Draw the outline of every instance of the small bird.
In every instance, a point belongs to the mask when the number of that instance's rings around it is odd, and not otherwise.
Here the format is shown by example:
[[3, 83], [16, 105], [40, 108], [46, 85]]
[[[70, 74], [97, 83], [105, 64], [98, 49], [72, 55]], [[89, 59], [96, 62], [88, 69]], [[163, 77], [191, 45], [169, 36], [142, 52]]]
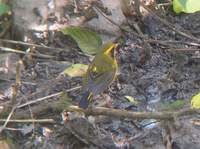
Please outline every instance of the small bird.
[[87, 109], [90, 101], [94, 95], [100, 94], [102, 92], [107, 89], [107, 88], [112, 82], [115, 79], [118, 67], [118, 66], [115, 55], [115, 50], [117, 46], [117, 44], [110, 42], [105, 45], [99, 53], [97, 53], [95, 57], [89, 66], [85, 75], [83, 79], [83, 94], [81, 99], [79, 103], [79, 107], [85, 109]]

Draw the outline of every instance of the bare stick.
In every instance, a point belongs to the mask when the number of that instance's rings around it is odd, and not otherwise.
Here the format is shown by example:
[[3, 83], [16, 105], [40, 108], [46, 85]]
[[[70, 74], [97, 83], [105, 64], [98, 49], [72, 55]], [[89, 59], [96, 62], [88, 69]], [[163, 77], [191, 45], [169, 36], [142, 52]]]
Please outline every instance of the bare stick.
[[200, 49], [194, 48], [181, 48], [177, 49], [169, 49], [167, 50], [176, 51], [189, 51], [187, 52], [194, 51], [200, 51]]
[[[21, 108], [35, 103], [40, 102], [47, 99], [58, 96], [59, 96], [64, 92], [58, 92], [53, 94], [40, 98], [39, 98], [35, 100], [30, 101], [23, 104], [17, 106], [17, 108]], [[78, 86], [73, 88], [72, 88], [68, 90], [65, 91], [68, 92], [82, 88], [80, 87], [82, 86]]]
[[85, 110], [76, 106], [71, 106], [67, 108], [66, 111], [72, 111], [83, 112], [87, 115], [92, 115], [94, 116], [99, 115], [103, 115], [111, 117], [120, 118], [140, 119], [152, 119], [169, 120], [173, 120], [175, 115], [177, 117], [178, 117], [195, 114], [200, 114], [200, 110], [192, 109], [190, 109], [190, 108], [177, 111], [161, 112], [135, 112], [124, 110], [108, 108], [100, 107], [96, 107], [89, 109], [87, 109]]
[[199, 44], [200, 40], [200, 39], [197, 38], [192, 35], [181, 31], [171, 24], [172, 23], [167, 22], [167, 20], [163, 19], [156, 14], [150, 9], [146, 6], [142, 4], [142, 7], [146, 9], [146, 10], [152, 14], [153, 14], [153, 16], [165, 25], [171, 29], [175, 32], [178, 33], [178, 34], [190, 39], [193, 40], [197, 41]]
[[63, 49], [59, 48], [50, 47], [43, 45], [34, 44], [20, 41], [9, 40], [5, 39], [0, 39], [1, 42], [9, 43], [14, 44], [22, 45], [29, 46], [33, 46], [38, 48], [42, 48], [50, 50], [63, 51]]
[[[0, 47], [0, 51], [9, 52], [20, 54], [25, 54], [23, 55], [28, 54], [26, 52], [22, 51], [9, 48], [5, 47]], [[55, 57], [53, 56], [42, 54], [36, 54], [32, 53], [32, 55], [40, 58], [44, 58], [51, 59]]]
[[200, 47], [200, 44], [198, 43], [190, 42], [182, 41], [170, 40], [166, 41], [168, 40], [163, 40], [149, 39], [144, 39], [147, 41], [145, 42], [154, 43], [162, 44], [167, 46], [171, 43], [172, 44], [183, 44], [187, 45]]
[[[32, 122], [37, 123], [54, 123], [56, 122], [52, 119], [11, 119], [10, 118], [9, 123], [34, 123]], [[6, 122], [6, 119], [0, 119], [0, 122]]]
[[5, 121], [4, 125], [0, 127], [0, 133], [5, 129], [9, 121], [13, 114], [16, 109], [16, 106], [14, 106], [8, 116], [6, 120]]
[[126, 28], [122, 27], [114, 21], [111, 19], [100, 10], [99, 8], [95, 7], [96, 10], [107, 20], [111, 23], [116, 26], [122, 31], [133, 34], [134, 35], [138, 37], [143, 39], [145, 37], [141, 35], [140, 35], [132, 30], [127, 30]]

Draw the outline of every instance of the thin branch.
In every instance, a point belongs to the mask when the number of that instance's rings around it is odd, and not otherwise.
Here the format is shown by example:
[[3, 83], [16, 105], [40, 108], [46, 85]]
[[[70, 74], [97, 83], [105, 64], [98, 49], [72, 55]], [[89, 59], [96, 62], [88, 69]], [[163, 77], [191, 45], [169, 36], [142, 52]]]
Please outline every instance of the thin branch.
[[[38, 102], [40, 102], [47, 99], [58, 96], [59, 96], [64, 92], [58, 92], [53, 94], [40, 98], [39, 98], [35, 100], [30, 101], [23, 104], [17, 106], [17, 108], [21, 108], [29, 105], [34, 104]], [[79, 86], [72, 88], [65, 91], [66, 92], [68, 92], [82, 88], [80, 87], [82, 86]]]
[[195, 114], [200, 114], [200, 110], [192, 109], [190, 109], [190, 108], [177, 111], [173, 111], [159, 112], [134, 112], [125, 110], [115, 109], [100, 107], [96, 107], [89, 109], [87, 109], [85, 110], [76, 106], [70, 106], [65, 110], [73, 112], [71, 111], [83, 112], [87, 115], [92, 115], [94, 116], [99, 115], [103, 115], [111, 117], [120, 118], [138, 119], [154, 119], [167, 120], [174, 119], [174, 117], [178, 117]]
[[58, 96], [62, 94], [62, 92], [57, 92], [59, 93], [55, 93], [41, 98], [35, 99], [37, 100], [32, 100], [18, 106], [17, 107], [17, 108], [21, 108], [35, 103], [40, 102], [47, 99]]
[[20, 41], [9, 40], [5, 39], [0, 39], [1, 43], [2, 42], [13, 44], [22, 45], [27, 46], [31, 46], [39, 48], [42, 48], [50, 50], [63, 51], [63, 49], [59, 48], [50, 47], [43, 45], [34, 44]]
[[145, 38], [146, 42], [153, 43], [162, 44], [168, 46], [170, 44], [183, 44], [187, 45], [200, 47], [200, 44], [198, 43], [190, 42], [182, 41], [168, 40], [169, 41], [165, 40], [160, 40], [152, 39], [148, 38], [150, 39], [146, 39]]
[[6, 127], [4, 130], [17, 131], [23, 131], [25, 129], [21, 128], [14, 128]]
[[144, 9], [145, 9], [150, 13], [157, 19], [161, 22], [166, 26], [173, 30], [174, 32], [178, 33], [178, 34], [183, 36], [189, 39], [197, 41], [199, 44], [200, 40], [200, 39], [199, 39], [192, 35], [185, 32], [185, 29], [184, 32], [179, 30], [180, 29], [178, 29], [173, 25], [166, 20], [162, 18], [155, 13], [153, 11], [143, 4], [141, 4]]
[[169, 49], [167, 50], [176, 51], [200, 51], [200, 49], [194, 48], [179, 48], [177, 49]]
[[[10, 118], [9, 123], [54, 123], [56, 122], [52, 119], [22, 119], [24, 120], [20, 119], [11, 119]], [[7, 119], [0, 119], [0, 122], [6, 122]]]
[[[22, 54], [26, 55], [27, 53], [23, 51], [13, 49], [5, 47], [0, 47], [0, 51], [9, 52], [20, 54]], [[52, 59], [55, 57], [53, 56], [42, 54], [36, 54], [32, 53], [32, 55], [38, 57], [39, 58], [43, 58]]]
[[[122, 31], [133, 34], [133, 35], [137, 36], [137, 37], [142, 39], [146, 42], [153, 43], [163, 44], [164, 45], [169, 46], [169, 43], [178, 44], [184, 44], [194, 46], [198, 46], [199, 48], [200, 44], [198, 43], [191, 42], [179, 41], [166, 41], [151, 39], [148, 37], [144, 35], [139, 34], [133, 31], [134, 30], [129, 30], [123, 27], [122, 27], [106, 15], [99, 9], [96, 7], [94, 8], [107, 20], [111, 23], [116, 26]], [[149, 9], [147, 10], [151, 12], [149, 13], [153, 13], [153, 15], [167, 26], [176, 32], [177, 32], [183, 36], [196, 41], [199, 42], [200, 40], [199, 40], [195, 37], [191, 35], [189, 35], [183, 32], [179, 31], [176, 31], [178, 30], [166, 21], [158, 16], [148, 8], [145, 5], [145, 9]]]
[[[19, 45], [30, 46], [28, 47], [32, 46], [37, 48], [44, 49], [56, 51], [58, 52], [63, 51], [71, 52], [72, 50], [76, 50], [78, 54], [83, 55], [89, 57], [90, 57], [92, 56], [78, 51], [77, 49], [67, 48], [66, 47], [64, 48], [48, 47], [50, 46], [42, 45], [34, 44], [21, 41], [17, 41], [4, 39], [0, 39], [1, 43], [2, 42], [13, 44]], [[34, 54], [33, 56], [35, 56]], [[52, 58], [54, 58], [53, 56]]]
[[13, 107], [7, 118], [4, 123], [3, 126], [0, 127], [0, 135], [1, 133], [6, 127], [9, 121], [13, 114], [16, 109], [16, 106], [13, 106]]
[[123, 27], [122, 27], [110, 18], [99, 9], [100, 8], [94, 7], [103, 17], [111, 23], [116, 26], [122, 31], [127, 32], [125, 33], [130, 33], [138, 37], [138, 38], [142, 38], [143, 40], [144, 36], [140, 35], [132, 30], [129, 30]]

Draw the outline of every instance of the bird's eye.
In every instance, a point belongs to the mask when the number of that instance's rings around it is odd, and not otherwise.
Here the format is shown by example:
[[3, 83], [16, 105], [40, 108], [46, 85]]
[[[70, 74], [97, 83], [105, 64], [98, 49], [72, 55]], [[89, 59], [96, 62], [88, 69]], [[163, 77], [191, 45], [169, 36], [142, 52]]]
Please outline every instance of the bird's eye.
[[97, 67], [93, 67], [92, 72], [97, 72]]
[[98, 75], [101, 75], [98, 71], [97, 67], [93, 67], [91, 70], [91, 72], [89, 74], [92, 79], [94, 79], [98, 77], [100, 76]]
[[97, 67], [93, 67], [92, 72], [91, 72], [93, 76], [96, 76], [98, 74], [98, 70]]

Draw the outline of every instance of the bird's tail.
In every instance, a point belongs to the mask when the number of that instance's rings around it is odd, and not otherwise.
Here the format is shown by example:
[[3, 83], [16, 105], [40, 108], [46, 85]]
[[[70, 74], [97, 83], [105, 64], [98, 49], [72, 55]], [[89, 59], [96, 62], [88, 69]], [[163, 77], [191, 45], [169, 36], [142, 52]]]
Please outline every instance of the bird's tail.
[[81, 98], [80, 102], [79, 103], [79, 107], [85, 109], [87, 109], [92, 95], [91, 92], [87, 91], [85, 92], [84, 92], [82, 97]]

